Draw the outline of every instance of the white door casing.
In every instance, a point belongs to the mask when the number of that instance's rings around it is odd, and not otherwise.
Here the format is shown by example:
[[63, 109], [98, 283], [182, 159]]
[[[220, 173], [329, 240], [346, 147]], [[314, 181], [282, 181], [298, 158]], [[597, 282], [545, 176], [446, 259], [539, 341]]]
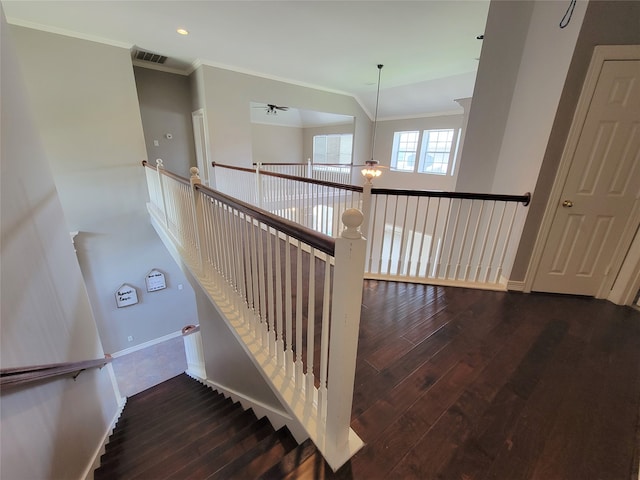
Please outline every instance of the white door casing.
[[621, 267], [640, 220], [640, 59], [640, 47], [635, 46], [619, 47], [596, 47], [567, 142], [558, 173], [532, 257], [524, 290], [579, 294], [606, 297]]
[[197, 166], [199, 171], [202, 183], [207, 186], [211, 186], [209, 179], [209, 156], [207, 128], [206, 119], [204, 109], [199, 109], [199, 110], [192, 112], [192, 117], [194, 136], [195, 149], [197, 162]]

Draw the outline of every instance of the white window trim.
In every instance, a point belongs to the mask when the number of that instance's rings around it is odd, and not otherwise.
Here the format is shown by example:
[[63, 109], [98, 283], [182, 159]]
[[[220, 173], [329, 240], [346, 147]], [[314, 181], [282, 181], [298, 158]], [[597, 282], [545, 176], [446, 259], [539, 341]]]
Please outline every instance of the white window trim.
[[[460, 127], [445, 127], [441, 128], [430, 128], [419, 130], [402, 130], [394, 132], [391, 156], [390, 161], [390, 167], [391, 171], [403, 173], [412, 173], [424, 175], [434, 175], [440, 177], [453, 176], [455, 172], [457, 152], [458, 152], [461, 129]], [[437, 173], [421, 171], [426, 153], [426, 145], [424, 145], [425, 132], [434, 131], [440, 130], [453, 130], [453, 134], [446, 173]], [[400, 169], [396, 168], [398, 152], [399, 133], [418, 132], [418, 144], [416, 152], [416, 160], [414, 164], [413, 170]]]

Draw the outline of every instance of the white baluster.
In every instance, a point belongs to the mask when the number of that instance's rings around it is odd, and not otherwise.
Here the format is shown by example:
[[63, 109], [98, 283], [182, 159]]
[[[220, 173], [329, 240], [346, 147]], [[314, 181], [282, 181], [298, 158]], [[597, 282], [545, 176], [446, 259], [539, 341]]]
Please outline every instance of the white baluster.
[[315, 316], [315, 249], [311, 247], [309, 257], [308, 298], [307, 323], [307, 336], [306, 343], [307, 355], [306, 378], [306, 403], [310, 406], [313, 400], [313, 394], [315, 387], [315, 382], [313, 365], [314, 361], [314, 338]]
[[296, 354], [295, 383], [297, 389], [304, 389], [303, 374], [303, 339], [302, 330], [303, 322], [302, 299], [303, 293], [302, 270], [302, 247], [301, 242], [297, 239], [296, 246], [296, 337], [295, 346]]

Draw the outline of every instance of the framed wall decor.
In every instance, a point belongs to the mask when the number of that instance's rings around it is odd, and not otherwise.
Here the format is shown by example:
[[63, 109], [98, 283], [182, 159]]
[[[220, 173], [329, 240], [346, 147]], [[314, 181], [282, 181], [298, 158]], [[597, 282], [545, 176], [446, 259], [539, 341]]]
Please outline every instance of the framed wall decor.
[[145, 277], [147, 292], [151, 292], [160, 290], [166, 288], [166, 284], [165, 275], [160, 271], [156, 269], [152, 269]]
[[120, 308], [136, 304], [138, 303], [138, 298], [136, 288], [128, 284], [124, 283], [118, 289], [115, 294], [116, 299], [117, 307]]

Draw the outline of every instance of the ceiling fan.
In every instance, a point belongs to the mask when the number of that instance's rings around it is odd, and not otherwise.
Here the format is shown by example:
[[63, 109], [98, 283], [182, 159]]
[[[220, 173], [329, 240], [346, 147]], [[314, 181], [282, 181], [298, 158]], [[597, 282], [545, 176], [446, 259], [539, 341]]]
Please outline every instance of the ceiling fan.
[[265, 104], [267, 105], [252, 107], [255, 108], [261, 108], [265, 109], [267, 115], [277, 115], [278, 111], [285, 111], [289, 110], [289, 107], [285, 106], [281, 106], [273, 104]]

